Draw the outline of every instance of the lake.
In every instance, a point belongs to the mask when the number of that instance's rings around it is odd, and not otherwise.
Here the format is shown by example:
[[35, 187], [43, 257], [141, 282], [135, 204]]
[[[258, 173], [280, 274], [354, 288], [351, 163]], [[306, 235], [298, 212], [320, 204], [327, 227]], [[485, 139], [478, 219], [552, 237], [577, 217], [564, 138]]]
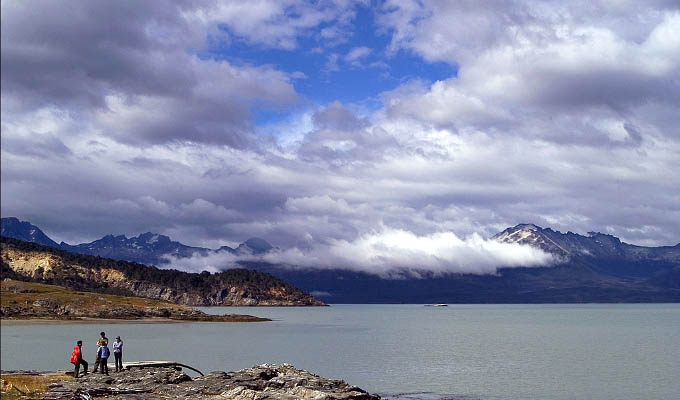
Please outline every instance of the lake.
[[390, 398], [407, 399], [661, 399], [680, 398], [680, 304], [591, 304], [587, 305], [451, 305], [447, 307], [426, 307], [422, 305], [336, 305], [320, 308], [220, 307], [200, 308], [208, 313], [242, 313], [275, 319], [262, 323], [78, 324], [57, 324], [1, 326], [1, 362], [3, 370], [16, 369], [52, 370], [70, 368], [68, 360], [75, 341], [82, 338], [85, 360], [93, 362], [99, 330], [104, 330], [111, 340], [119, 334], [125, 342], [124, 361], [147, 360], [173, 360], [191, 365], [203, 371], [240, 369], [261, 363], [289, 363], [328, 378], [343, 379], [364, 389]]

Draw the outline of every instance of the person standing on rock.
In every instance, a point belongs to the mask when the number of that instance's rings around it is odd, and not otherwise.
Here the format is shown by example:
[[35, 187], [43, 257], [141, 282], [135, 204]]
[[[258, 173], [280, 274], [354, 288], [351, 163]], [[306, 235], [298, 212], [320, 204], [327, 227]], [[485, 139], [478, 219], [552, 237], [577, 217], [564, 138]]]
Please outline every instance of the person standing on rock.
[[97, 357], [100, 361], [101, 374], [104, 374], [109, 375], [108, 368], [108, 359], [110, 355], [110, 351], [106, 343], [103, 343], [99, 348], [97, 353]]
[[76, 345], [73, 350], [70, 361], [75, 366], [74, 373], [74, 378], [79, 378], [79, 373], [80, 365], [83, 365], [84, 369], [83, 370], [83, 375], [87, 374], [88, 367], [88, 363], [82, 358], [82, 340], [78, 340]]
[[115, 362], [115, 372], [120, 372], [123, 370], [122, 361], [122, 356], [123, 342], [120, 337], [118, 335], [113, 343], [113, 351]]
[[99, 367], [101, 362], [99, 354], [99, 348], [103, 345], [109, 346], [108, 345], [108, 339], [105, 335], [105, 332], [100, 332], [100, 337], [97, 342], [98, 349], [97, 351], [97, 355], [93, 369], [92, 373], [96, 373]]

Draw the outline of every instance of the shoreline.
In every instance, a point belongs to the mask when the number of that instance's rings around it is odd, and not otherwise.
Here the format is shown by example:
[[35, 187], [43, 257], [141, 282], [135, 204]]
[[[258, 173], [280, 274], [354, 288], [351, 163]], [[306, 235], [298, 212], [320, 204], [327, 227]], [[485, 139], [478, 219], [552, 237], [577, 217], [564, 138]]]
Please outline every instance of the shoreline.
[[[86, 317], [74, 319], [27, 318], [8, 319], [4, 318], [0, 319], [0, 326], [40, 325], [80, 324], [165, 324], [184, 323], [207, 322], [215, 323], [236, 322], [267, 322], [271, 319], [242, 315], [237, 315], [235, 319], [231, 320], [204, 320], [160, 318], [151, 317], [136, 319], [123, 319]], [[221, 316], [219, 315], [215, 317], [231, 317], [229, 316]], [[245, 319], [239, 319], [239, 317], [245, 317]]]
[[180, 323], [201, 322], [203, 321], [182, 320], [178, 320], [166, 318], [152, 318], [130, 319], [118, 319], [96, 318], [62, 319], [37, 318], [17, 319], [3, 319], [0, 319], [0, 326], [35, 325], [41, 325], [45, 324], [49, 325], [62, 324], [131, 324], [135, 323], [146, 324], [163, 323], [161, 324], [172, 323]]

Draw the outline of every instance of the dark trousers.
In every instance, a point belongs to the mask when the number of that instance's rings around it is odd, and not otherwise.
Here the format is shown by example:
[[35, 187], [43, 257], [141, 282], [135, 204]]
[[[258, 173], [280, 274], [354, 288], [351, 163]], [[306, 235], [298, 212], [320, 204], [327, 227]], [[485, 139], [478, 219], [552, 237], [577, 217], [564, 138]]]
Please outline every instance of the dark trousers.
[[79, 377], [79, 373], [80, 365], [82, 364], [84, 369], [83, 370], [83, 374], [87, 374], [88, 368], [88, 363], [84, 360], [80, 359], [77, 363], [73, 363], [74, 365], [74, 377], [77, 378]]
[[115, 368], [116, 372], [122, 371], [123, 370], [122, 361], [122, 352], [117, 353], [115, 352], [114, 352], [115, 364]]
[[94, 361], [93, 371], [92, 371], [93, 373], [97, 372], [99, 367], [101, 363], [101, 360], [98, 354], [96, 357], [95, 363]]
[[108, 359], [106, 358], [101, 358], [100, 361], [101, 374], [105, 374], [108, 375], [108, 363], [107, 365]]

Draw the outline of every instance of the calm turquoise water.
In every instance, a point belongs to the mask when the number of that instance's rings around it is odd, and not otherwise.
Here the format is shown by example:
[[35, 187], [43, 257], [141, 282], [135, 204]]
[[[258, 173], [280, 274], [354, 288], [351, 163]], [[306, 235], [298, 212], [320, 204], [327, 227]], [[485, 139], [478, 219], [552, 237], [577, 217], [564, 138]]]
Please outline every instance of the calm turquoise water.
[[44, 370], [70, 367], [68, 359], [75, 340], [84, 339], [85, 360], [93, 361], [98, 331], [105, 330], [110, 338], [120, 335], [125, 342], [124, 360], [177, 360], [205, 371], [238, 369], [265, 362], [278, 363], [286, 362], [326, 377], [343, 379], [374, 393], [406, 399], [680, 399], [680, 304], [629, 305], [454, 305], [447, 307], [425, 307], [421, 305], [339, 305], [323, 308], [203, 308], [210, 313], [247, 313], [275, 319], [266, 323], [95, 324], [2, 326], [1, 335], [1, 369], [33, 369]]

